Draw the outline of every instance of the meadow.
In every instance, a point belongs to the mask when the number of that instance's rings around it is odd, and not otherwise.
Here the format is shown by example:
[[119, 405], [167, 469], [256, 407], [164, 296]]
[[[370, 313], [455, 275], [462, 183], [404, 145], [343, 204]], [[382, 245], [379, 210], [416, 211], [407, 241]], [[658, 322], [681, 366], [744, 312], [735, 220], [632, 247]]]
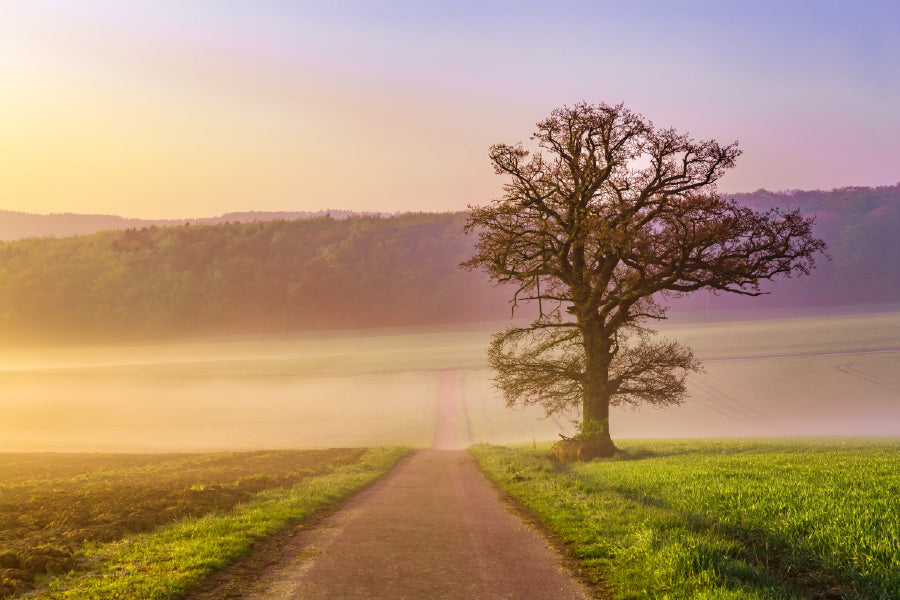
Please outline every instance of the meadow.
[[567, 544], [588, 575], [616, 600], [637, 598], [698, 599], [702, 598], [759, 599], [831, 598], [892, 599], [900, 592], [900, 438], [877, 440], [632, 440], [620, 444], [624, 452], [616, 459], [569, 466], [550, 462], [546, 446], [504, 447], [481, 445], [471, 449], [490, 478], [542, 519]]
[[213, 571], [246, 554], [253, 543], [297, 523], [348, 496], [387, 471], [404, 452], [399, 449], [338, 449], [204, 454], [0, 454], [0, 597], [29, 592], [37, 583], [42, 598], [110, 598], [115, 597], [174, 598], [196, 585]]

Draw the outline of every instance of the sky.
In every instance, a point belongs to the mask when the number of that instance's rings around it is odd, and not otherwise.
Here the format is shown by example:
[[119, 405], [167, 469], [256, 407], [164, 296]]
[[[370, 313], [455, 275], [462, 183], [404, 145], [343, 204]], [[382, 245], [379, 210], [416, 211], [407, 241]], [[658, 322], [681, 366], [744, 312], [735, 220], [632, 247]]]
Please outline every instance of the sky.
[[113, 214], [146, 218], [202, 217], [249, 210], [449, 211], [486, 203], [500, 194], [503, 180], [494, 174], [487, 156], [490, 144], [523, 142], [554, 108], [582, 101], [625, 105], [663, 127], [674, 127], [696, 138], [740, 143], [744, 155], [718, 185], [722, 193], [890, 185], [900, 182], [900, 5], [893, 0], [641, 1], [449, 1], [127, 0], [0, 0], [0, 210]]

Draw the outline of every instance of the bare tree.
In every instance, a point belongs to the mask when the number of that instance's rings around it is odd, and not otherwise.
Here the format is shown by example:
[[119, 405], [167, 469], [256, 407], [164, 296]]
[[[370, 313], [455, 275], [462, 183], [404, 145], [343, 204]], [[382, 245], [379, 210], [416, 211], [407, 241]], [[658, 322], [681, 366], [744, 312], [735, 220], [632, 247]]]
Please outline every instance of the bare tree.
[[626, 404], [673, 405], [684, 400], [686, 375], [701, 368], [690, 349], [675, 342], [656, 339], [646, 324], [666, 317], [665, 298], [703, 289], [759, 296], [761, 280], [807, 273], [815, 266], [813, 256], [826, 246], [811, 234], [812, 218], [776, 208], [760, 213], [720, 197], [714, 185], [741, 153], [735, 143], [724, 147], [715, 141], [696, 141], [673, 129], [661, 129], [622, 106], [580, 104], [554, 110], [531, 137], [540, 149], [532, 154], [522, 145], [493, 145], [489, 151], [496, 173], [507, 176], [503, 196], [487, 206], [473, 207], [465, 231], [477, 233], [476, 254], [462, 266], [486, 271], [494, 281], [517, 285], [512, 302], [537, 301], [540, 315], [527, 327], [512, 327], [495, 335], [488, 352], [496, 383], [510, 406], [540, 404], [549, 415], [580, 409], [580, 439], [595, 446], [599, 455], [610, 456], [617, 451], [610, 437], [609, 406]]

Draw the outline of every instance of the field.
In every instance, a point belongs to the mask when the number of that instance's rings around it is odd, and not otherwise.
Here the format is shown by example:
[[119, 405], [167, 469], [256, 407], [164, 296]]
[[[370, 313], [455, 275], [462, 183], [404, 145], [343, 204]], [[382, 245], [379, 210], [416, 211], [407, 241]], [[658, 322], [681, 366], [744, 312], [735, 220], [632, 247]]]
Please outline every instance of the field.
[[[510, 443], [556, 439], [558, 432], [572, 432], [565, 420], [547, 420], [539, 409], [508, 410], [492, 389], [484, 351], [491, 333], [506, 323], [493, 323], [467, 328], [336, 333], [274, 338], [206, 340], [119, 346], [0, 348], [0, 449], [7, 451], [187, 452], [401, 445], [426, 448], [431, 443], [435, 422], [435, 399], [441, 376], [454, 371], [462, 406], [460, 435], [465, 442]], [[663, 334], [686, 341], [703, 361], [707, 372], [688, 378], [690, 397], [684, 405], [668, 409], [615, 409], [610, 422], [614, 438], [812, 435], [900, 435], [900, 310], [885, 313], [820, 316], [788, 315], [780, 319], [663, 324]]]
[[483, 333], [381, 331], [292, 338], [236, 339], [109, 347], [0, 349], [0, 440], [4, 449], [19, 451], [84, 451], [129, 452], [203, 451], [273, 448], [348, 447], [390, 445], [429, 446], [433, 435], [437, 371], [483, 367]]
[[[683, 405], [663, 410], [651, 409], [612, 408], [610, 424], [614, 439], [637, 438], [900, 435], [900, 312], [819, 316], [787, 316], [783, 318], [713, 322], [674, 322], [661, 324], [661, 334], [686, 342], [703, 363], [706, 372], [688, 377], [689, 398]], [[471, 422], [471, 441], [501, 444], [557, 439], [557, 432], [572, 433], [564, 419], [544, 419], [540, 411], [531, 409], [510, 411], [494, 395], [486, 371], [464, 371], [460, 385]]]
[[566, 467], [548, 461], [547, 448], [478, 446], [472, 449], [488, 475], [514, 497], [534, 511], [571, 546], [571, 551], [589, 573], [617, 599], [638, 598], [780, 598], [898, 598], [900, 585], [900, 439], [876, 441], [790, 441], [726, 440], [632, 441], [621, 444], [625, 451], [619, 459]]
[[[110, 543], [177, 524], [191, 523], [202, 516], [216, 515], [234, 525], [228, 513], [258, 498], [265, 491], [280, 493], [302, 483], [329, 478], [346, 468], [359, 468], [365, 452], [361, 449], [278, 451], [212, 454], [126, 455], [96, 454], [0, 454], [0, 596], [28, 590], [40, 575], [85, 571], [102, 556]], [[235, 549], [219, 548], [212, 551], [212, 559], [225, 562]], [[301, 504], [306, 513], [322, 507], [322, 499]], [[296, 510], [282, 520], [286, 521], [305, 516]], [[339, 497], [349, 490], [336, 488]], [[372, 476], [381, 471], [370, 467]], [[194, 530], [191, 539], [201, 539]]]
[[[900, 309], [877, 313], [784, 316], [762, 320], [670, 322], [661, 331], [692, 346], [707, 372], [689, 378], [686, 404], [668, 409], [614, 409], [611, 419], [612, 436], [629, 451], [622, 460], [557, 470], [532, 449], [573, 430], [566, 419], [547, 419], [537, 407], [510, 411], [492, 389], [483, 349], [504, 322], [454, 329], [355, 331], [300, 336], [83, 347], [0, 347], [0, 452], [0, 504], [0, 590], [26, 590], [35, 575], [77, 569], [74, 575], [48, 581], [47, 598], [116, 597], [114, 582], [151, 581], [146, 597], [172, 598], [215, 568], [247, 551], [249, 544], [350, 493], [388, 468], [397, 455], [375, 460], [384, 450], [298, 451], [311, 448], [428, 447], [434, 437], [438, 391], [454, 393], [459, 400], [456, 423], [462, 445], [526, 443], [529, 449], [478, 448], [487, 468], [568, 537], [591, 568], [601, 569], [621, 597], [793, 598], [809, 597], [893, 597], [884, 590], [898, 590], [897, 568], [885, 567], [885, 557], [897, 556], [898, 445], [894, 442], [857, 444], [838, 449], [823, 442], [802, 446], [772, 442], [628, 442], [633, 438], [900, 435]], [[187, 567], [172, 570], [172, 549]], [[314, 492], [305, 484], [324, 481]]]

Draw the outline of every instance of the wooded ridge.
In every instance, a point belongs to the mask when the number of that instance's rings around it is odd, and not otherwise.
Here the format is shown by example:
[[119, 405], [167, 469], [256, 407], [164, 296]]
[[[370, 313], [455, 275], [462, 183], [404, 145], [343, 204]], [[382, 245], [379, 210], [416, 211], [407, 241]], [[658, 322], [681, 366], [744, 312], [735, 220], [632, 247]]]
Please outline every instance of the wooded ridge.
[[[91, 339], [236, 333], [270, 333], [316, 329], [456, 323], [508, 318], [510, 292], [491, 286], [482, 274], [462, 271], [457, 266], [472, 255], [473, 237], [462, 234], [466, 213], [422, 213], [385, 216], [336, 213], [340, 218], [329, 216], [268, 220], [284, 213], [246, 213], [247, 222], [136, 227], [61, 238], [43, 237], [0, 242], [0, 339]], [[771, 295], [754, 298], [712, 297], [711, 310], [886, 303], [900, 303], [900, 187], [850, 188], [830, 191], [759, 192], [729, 196], [758, 210], [776, 205], [817, 215], [816, 234], [828, 242], [832, 261], [820, 260], [811, 277], [777, 282]], [[702, 293], [673, 301], [675, 310], [705, 309], [706, 297]], [[0, 211], [0, 230], [12, 213]]]
[[133, 229], [62, 238], [33, 238], [0, 244], [0, 334], [4, 337], [49, 337], [104, 338], [241, 333], [264, 333], [329, 328], [346, 328], [443, 323], [500, 318], [508, 314], [505, 294], [486, 284], [482, 276], [462, 271], [456, 266], [469, 255], [472, 242], [461, 234], [465, 214], [409, 214], [393, 217], [354, 216], [344, 219], [326, 218]]

